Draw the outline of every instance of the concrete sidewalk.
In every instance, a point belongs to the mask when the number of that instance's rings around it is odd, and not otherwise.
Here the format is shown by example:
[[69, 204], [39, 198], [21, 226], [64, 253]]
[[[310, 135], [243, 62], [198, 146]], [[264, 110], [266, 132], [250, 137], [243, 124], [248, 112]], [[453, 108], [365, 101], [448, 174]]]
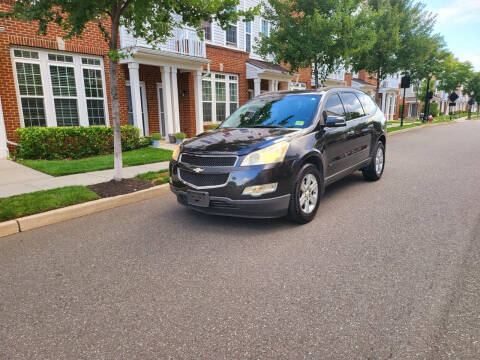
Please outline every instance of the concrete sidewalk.
[[[113, 169], [56, 177], [51, 176], [22, 165], [10, 160], [0, 160], [0, 198], [15, 195], [37, 191], [51, 189], [65, 186], [78, 185], [90, 185], [108, 181], [113, 178]], [[150, 171], [156, 171], [168, 168], [168, 161], [123, 168], [123, 176], [126, 178], [134, 177], [138, 174]]]

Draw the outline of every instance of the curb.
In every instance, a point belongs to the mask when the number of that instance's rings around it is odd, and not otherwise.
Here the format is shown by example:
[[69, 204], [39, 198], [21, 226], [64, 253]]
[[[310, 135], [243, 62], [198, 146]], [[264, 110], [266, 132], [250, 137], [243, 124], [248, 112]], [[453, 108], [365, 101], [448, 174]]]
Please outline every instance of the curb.
[[452, 121], [444, 122], [433, 124], [426, 124], [418, 126], [408, 128], [394, 131], [392, 132], [387, 132], [387, 137], [402, 133], [419, 129], [427, 127], [430, 127], [444, 125], [448, 125], [454, 123], [455, 123], [459, 120], [464, 119], [462, 118], [459, 119], [456, 119]]
[[16, 233], [30, 230], [44, 226], [84, 216], [90, 214], [141, 201], [153, 198], [165, 194], [169, 192], [169, 184], [167, 183], [136, 192], [87, 202], [28, 216], [0, 223], [0, 237], [11, 235]]

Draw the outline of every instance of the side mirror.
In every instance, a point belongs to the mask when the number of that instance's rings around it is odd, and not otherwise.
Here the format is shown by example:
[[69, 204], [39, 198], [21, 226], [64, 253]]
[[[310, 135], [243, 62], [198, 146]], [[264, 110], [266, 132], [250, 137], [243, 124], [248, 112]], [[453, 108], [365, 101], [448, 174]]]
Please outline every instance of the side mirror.
[[346, 121], [344, 117], [340, 116], [333, 116], [331, 115], [326, 117], [325, 124], [326, 127], [341, 127], [346, 126]]

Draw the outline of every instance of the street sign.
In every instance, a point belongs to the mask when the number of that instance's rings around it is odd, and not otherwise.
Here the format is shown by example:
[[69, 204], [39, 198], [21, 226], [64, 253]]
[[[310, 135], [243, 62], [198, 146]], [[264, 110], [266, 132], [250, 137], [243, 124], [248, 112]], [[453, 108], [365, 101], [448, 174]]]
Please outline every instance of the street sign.
[[401, 78], [401, 88], [404, 88], [405, 89], [410, 87], [410, 76], [406, 75]]
[[456, 92], [452, 92], [449, 96], [450, 97], [448, 97], [450, 101], [454, 103], [458, 98], [459, 97], [457, 93]]

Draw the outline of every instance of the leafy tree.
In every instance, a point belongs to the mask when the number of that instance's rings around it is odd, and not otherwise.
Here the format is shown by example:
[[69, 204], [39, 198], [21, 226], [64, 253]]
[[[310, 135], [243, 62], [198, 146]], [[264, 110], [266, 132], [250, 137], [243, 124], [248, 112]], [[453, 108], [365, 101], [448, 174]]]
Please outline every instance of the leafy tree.
[[472, 70], [472, 66], [470, 62], [460, 62], [455, 59], [452, 54], [448, 54], [448, 55], [443, 63], [442, 68], [437, 77], [438, 83], [438, 89], [443, 90], [449, 94], [457, 90], [461, 85], [467, 85], [467, 80], [471, 78]]
[[367, 4], [374, 12], [371, 25], [376, 34], [375, 42], [369, 47], [357, 53], [352, 59], [352, 66], [355, 71], [363, 69], [377, 76], [376, 98], [379, 102], [379, 92], [380, 82], [390, 75], [403, 70], [408, 70], [417, 60], [418, 54], [422, 53], [423, 49], [422, 42], [429, 38], [436, 18], [424, 10], [424, 4], [412, 2], [411, 0], [367, 0]]
[[269, 36], [261, 36], [260, 42], [256, 49], [258, 53], [266, 57], [273, 54], [274, 61], [287, 63], [292, 71], [313, 66], [316, 87], [325, 80], [328, 74], [334, 71], [358, 51], [364, 47], [369, 47], [374, 38], [374, 32], [367, 26], [369, 19], [369, 12], [367, 8], [359, 9], [360, 0], [335, 0], [323, 1], [301, 0], [268, 0], [269, 4], [264, 7], [262, 16], [272, 24], [272, 29]]
[[46, 35], [49, 23], [55, 23], [65, 31], [65, 38], [80, 37], [84, 31], [87, 23], [92, 22], [97, 24], [109, 46], [109, 54], [110, 92], [112, 104], [112, 114], [114, 129], [114, 156], [115, 180], [121, 180], [122, 160], [117, 77], [118, 61], [121, 55], [118, 46], [119, 26], [124, 25], [132, 32], [135, 37], [141, 37], [154, 46], [163, 42], [170, 36], [174, 28], [186, 25], [196, 28], [201, 36], [201, 20], [217, 20], [224, 29], [231, 23], [237, 21], [242, 17], [246, 20], [251, 20], [253, 14], [259, 9], [250, 9], [246, 11], [236, 11], [239, 0], [184, 0], [178, 1], [136, 0], [19, 0], [14, 3], [11, 11], [6, 13], [0, 13], [1, 17], [9, 17], [25, 21], [38, 21], [38, 33]]
[[465, 89], [465, 93], [469, 94], [473, 99], [476, 103], [477, 107], [477, 117], [478, 117], [480, 105], [480, 72], [474, 72], [470, 77], [467, 82]]

